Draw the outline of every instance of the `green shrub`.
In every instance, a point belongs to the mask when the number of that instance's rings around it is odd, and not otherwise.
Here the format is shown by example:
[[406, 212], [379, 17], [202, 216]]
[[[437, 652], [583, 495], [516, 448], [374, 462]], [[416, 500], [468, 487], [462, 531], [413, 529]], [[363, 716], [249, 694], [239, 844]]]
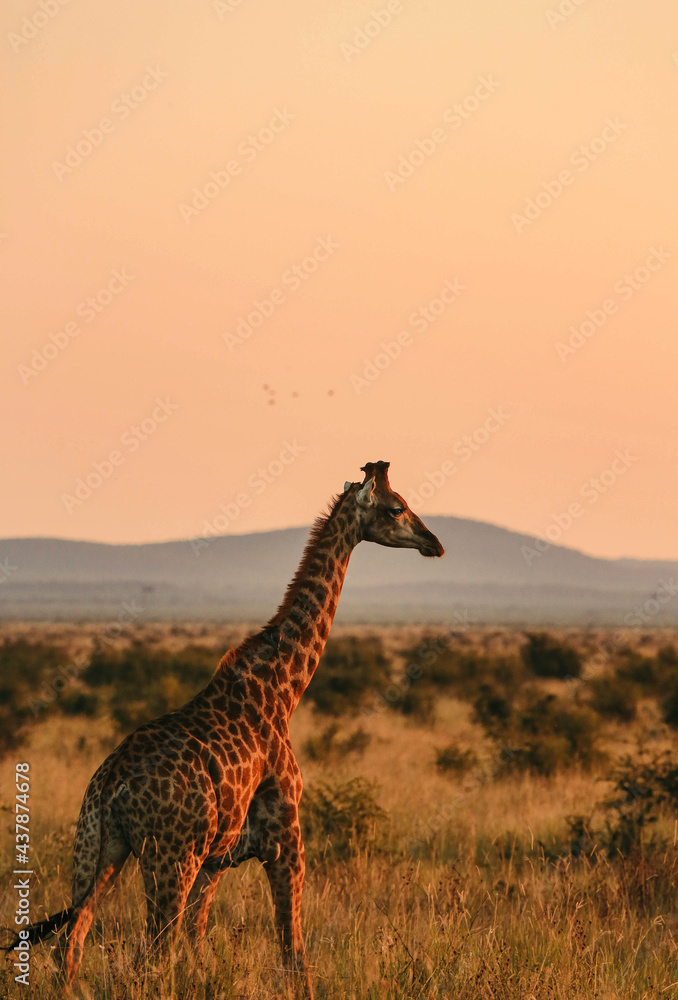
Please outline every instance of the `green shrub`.
[[359, 849], [364, 849], [375, 845], [378, 829], [387, 816], [375, 800], [376, 786], [360, 776], [344, 783], [321, 783], [304, 791], [300, 808], [300, 818], [305, 842], [312, 852], [339, 859], [348, 857]]
[[664, 722], [672, 728], [678, 728], [678, 656], [674, 646], [664, 646], [658, 653], [655, 659], [647, 662], [646, 671], [650, 678], [645, 685], [646, 689], [657, 695]]
[[56, 679], [60, 685], [67, 683], [67, 675], [59, 671], [68, 664], [68, 656], [63, 648], [48, 643], [38, 642], [32, 643], [24, 639], [11, 640], [6, 638], [0, 646], [0, 756], [15, 749], [23, 743], [29, 726], [37, 719], [38, 711], [35, 706], [39, 704], [41, 708], [48, 707], [57, 701], [58, 690], [52, 686]]
[[432, 725], [435, 720], [435, 712], [436, 692], [431, 686], [418, 681], [416, 684], [406, 689], [398, 700], [391, 706], [398, 710], [405, 716], [422, 725]]
[[499, 735], [506, 732], [510, 727], [514, 714], [512, 702], [503, 692], [494, 685], [486, 683], [481, 686], [477, 697], [474, 702], [475, 718], [486, 730], [491, 735]]
[[335, 640], [329, 639], [318, 667], [306, 691], [306, 699], [312, 702], [318, 711], [333, 716], [350, 713], [354, 714], [366, 703], [386, 688], [390, 678], [390, 664], [383, 652], [382, 643], [377, 639], [361, 639], [350, 635]]
[[529, 688], [511, 702], [489, 687], [475, 701], [475, 716], [487, 733], [495, 742], [499, 749], [497, 774], [515, 770], [548, 775], [575, 765], [587, 768], [601, 758], [597, 745], [599, 725], [596, 716], [587, 708], [568, 705], [558, 697]]
[[95, 695], [82, 692], [75, 692], [64, 696], [60, 701], [60, 707], [63, 713], [69, 715], [84, 715], [88, 717], [94, 717], [98, 712], [100, 705], [99, 698]]
[[526, 633], [527, 642], [521, 649], [521, 657], [526, 667], [536, 676], [561, 679], [574, 678], [581, 676], [582, 662], [579, 652], [568, 644], [561, 642], [547, 632], [539, 633]]
[[218, 656], [213, 650], [201, 646], [189, 645], [179, 651], [172, 651], [162, 648], [154, 648], [136, 639], [127, 647], [121, 650], [99, 648], [94, 651], [81, 677], [91, 687], [113, 684], [135, 689], [141, 692], [162, 677], [173, 676], [183, 682], [204, 684], [210, 679], [218, 664]]
[[333, 722], [318, 735], [309, 737], [303, 744], [302, 749], [311, 761], [326, 762], [333, 757], [345, 756], [352, 753], [362, 755], [371, 741], [371, 735], [360, 726], [342, 740], [336, 739], [340, 727], [338, 723]]
[[161, 648], [153, 648], [139, 641], [135, 641], [123, 650], [101, 649], [95, 651], [82, 675], [83, 682], [94, 688], [107, 687], [111, 712], [121, 731], [128, 732], [145, 722], [157, 717], [182, 705], [197, 693], [213, 675], [219, 657], [213, 650], [200, 646], [190, 645], [177, 652]]
[[360, 726], [344, 739], [337, 742], [336, 745], [338, 752], [342, 755], [354, 753], [362, 757], [362, 755], [371, 742], [372, 738], [371, 734], [367, 732]]
[[516, 657], [490, 657], [471, 652], [464, 652], [451, 646], [444, 640], [430, 640], [413, 649], [404, 650], [403, 654], [407, 659], [406, 675], [413, 687], [426, 686], [442, 690], [464, 700], [471, 700], [477, 696], [481, 687], [486, 684], [494, 684], [509, 691], [517, 691], [529, 676], [522, 662]]
[[439, 771], [458, 774], [460, 775], [466, 773], [477, 765], [478, 759], [475, 753], [471, 749], [462, 750], [457, 743], [453, 742], [435, 750], [436, 762], [436, 766]]
[[575, 814], [564, 817], [568, 831], [569, 853], [574, 857], [591, 856], [595, 849], [596, 845], [595, 835], [591, 828], [591, 818], [582, 814]]
[[550, 776], [557, 772], [566, 768], [573, 763], [572, 747], [568, 739], [563, 735], [542, 733], [537, 736], [527, 740], [522, 746], [517, 749], [514, 760], [510, 762], [509, 769], [526, 770], [536, 774]]
[[648, 846], [650, 841], [659, 839], [652, 832], [663, 810], [668, 809], [673, 816], [678, 808], [678, 763], [674, 752], [666, 751], [653, 753], [641, 752], [635, 757], [627, 755], [617, 764], [609, 778], [614, 784], [613, 792], [600, 804], [606, 815], [606, 828], [602, 839], [609, 852], [628, 856]]
[[590, 706], [600, 715], [607, 718], [614, 718], [624, 722], [632, 722], [637, 716], [638, 686], [628, 678], [613, 674], [592, 678], [589, 682], [589, 688], [591, 693]]
[[542, 774], [551, 774], [558, 770], [577, 764], [583, 767], [589, 767], [598, 759], [597, 742], [599, 726], [595, 715], [587, 708], [565, 707], [561, 699], [552, 694], [540, 695], [533, 693], [517, 716], [517, 732], [525, 738], [525, 757], [528, 768]]
[[663, 721], [669, 726], [674, 729], [678, 729], [678, 678], [672, 687], [671, 687], [661, 700], [660, 704]]
[[678, 668], [678, 653], [674, 645], [666, 645], [659, 650], [656, 659], [659, 669], [660, 674], [664, 674], [667, 672], [675, 672]]
[[406, 687], [392, 703], [392, 707], [424, 724], [430, 724], [434, 721], [436, 702], [441, 693], [475, 703], [477, 716], [487, 725], [496, 714], [503, 715], [510, 714], [510, 703], [522, 688], [529, 675], [521, 659], [517, 657], [490, 657], [452, 647], [446, 638], [429, 638], [416, 647], [401, 652], [406, 658]]
[[616, 672], [617, 676], [622, 680], [632, 683], [643, 689], [647, 693], [656, 693], [660, 685], [660, 672], [658, 659], [643, 656], [634, 650], [627, 648], [620, 652]]
[[310, 760], [315, 761], [323, 762], [327, 761], [335, 749], [334, 739], [339, 729], [338, 723], [332, 723], [316, 736], [311, 736], [306, 739], [302, 745], [302, 750]]

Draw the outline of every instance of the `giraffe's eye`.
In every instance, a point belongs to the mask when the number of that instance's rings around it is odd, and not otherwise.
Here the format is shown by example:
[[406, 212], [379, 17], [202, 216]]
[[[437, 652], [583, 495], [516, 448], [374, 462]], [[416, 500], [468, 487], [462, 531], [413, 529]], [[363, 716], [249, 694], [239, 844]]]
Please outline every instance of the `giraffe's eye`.
[[389, 514], [394, 517], [398, 517], [404, 513], [404, 507], [395, 507], [389, 509]]

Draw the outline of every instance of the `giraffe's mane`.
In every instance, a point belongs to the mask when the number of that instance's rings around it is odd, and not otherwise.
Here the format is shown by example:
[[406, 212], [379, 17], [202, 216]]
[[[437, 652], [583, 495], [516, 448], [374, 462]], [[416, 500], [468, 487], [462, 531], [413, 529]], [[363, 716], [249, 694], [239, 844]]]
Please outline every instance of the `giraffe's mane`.
[[350, 485], [345, 491], [332, 497], [325, 512], [321, 513], [315, 520], [305, 547], [296, 573], [288, 585], [282, 601], [276, 612], [263, 627], [247, 636], [242, 641], [238, 646], [228, 652], [222, 659], [220, 666], [224, 670], [231, 666], [238, 654], [247, 653], [257, 649], [264, 639], [269, 645], [271, 641], [268, 633], [277, 626], [287, 613], [292, 605], [299, 584], [306, 574], [317, 542], [326, 526], [335, 516], [350, 489]]
[[278, 624], [290, 609], [293, 603], [297, 588], [301, 581], [306, 577], [316, 545], [326, 526], [336, 515], [349, 491], [350, 487], [344, 491], [332, 497], [325, 512], [321, 513], [315, 520], [305, 547], [296, 573], [288, 585], [282, 601], [276, 612], [268, 623], [269, 626]]

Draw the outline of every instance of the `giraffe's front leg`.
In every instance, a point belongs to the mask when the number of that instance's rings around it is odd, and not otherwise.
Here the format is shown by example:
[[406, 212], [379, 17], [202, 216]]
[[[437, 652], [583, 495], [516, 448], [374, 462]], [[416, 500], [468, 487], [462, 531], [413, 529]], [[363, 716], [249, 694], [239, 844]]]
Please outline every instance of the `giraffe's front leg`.
[[296, 808], [294, 816], [284, 832], [280, 832], [280, 853], [277, 859], [268, 863], [266, 869], [273, 899], [275, 925], [286, 970], [294, 977], [296, 990], [307, 1000], [312, 1000], [313, 994], [311, 980], [305, 952], [301, 922], [301, 901], [305, 870], [304, 851]]

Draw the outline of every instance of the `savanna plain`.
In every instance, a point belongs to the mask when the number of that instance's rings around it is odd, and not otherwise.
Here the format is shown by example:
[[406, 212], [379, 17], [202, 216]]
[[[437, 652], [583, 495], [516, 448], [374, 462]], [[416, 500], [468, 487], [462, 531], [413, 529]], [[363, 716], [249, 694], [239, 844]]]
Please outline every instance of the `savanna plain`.
[[[302, 915], [316, 998], [456, 1000], [620, 1000], [678, 996], [678, 633], [649, 629], [518, 629], [479, 627], [335, 626], [315, 676], [291, 722], [292, 741], [306, 781], [302, 807], [307, 869]], [[70, 904], [71, 845], [81, 801], [90, 776], [122, 737], [143, 722], [183, 703], [206, 683], [223, 653], [248, 633], [248, 625], [146, 624], [123, 628], [87, 623], [5, 623], [0, 630], [0, 768], [2, 795], [0, 922], [8, 943], [17, 904], [15, 830], [16, 764], [29, 765], [31, 917], [35, 921]], [[143, 932], [144, 900], [137, 864], [132, 858], [97, 912], [73, 995], [98, 1000], [183, 997], [255, 1000], [288, 996], [274, 936], [269, 890], [262, 865], [252, 860], [223, 876], [213, 905], [203, 961], [182, 937], [174, 961], [156, 968], [151, 957], [133, 962]], [[11, 957], [0, 965], [0, 996], [57, 998], [54, 937], [31, 950], [30, 987], [15, 983]]]

